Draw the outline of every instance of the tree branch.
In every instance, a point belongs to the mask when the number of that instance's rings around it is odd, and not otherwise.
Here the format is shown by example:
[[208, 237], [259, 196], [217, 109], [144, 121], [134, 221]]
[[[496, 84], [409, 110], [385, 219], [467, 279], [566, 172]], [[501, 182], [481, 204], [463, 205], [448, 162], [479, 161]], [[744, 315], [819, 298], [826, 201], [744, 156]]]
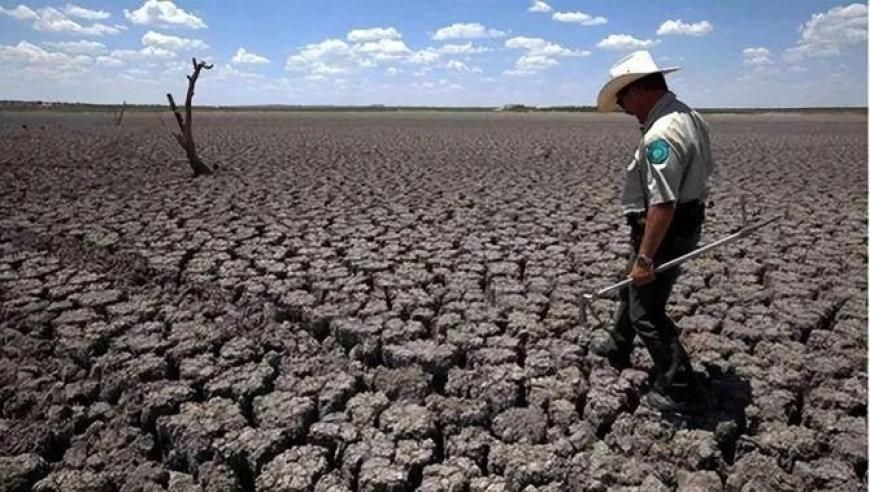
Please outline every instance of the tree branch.
[[202, 69], [211, 69], [213, 65], [202, 62], [197, 62], [195, 57], [192, 61], [194, 69], [193, 74], [187, 76], [188, 82], [188, 89], [185, 102], [185, 114], [183, 118], [171, 94], [167, 94], [170, 107], [175, 117], [180, 129], [180, 134], [174, 134], [176, 139], [185, 150], [189, 161], [193, 169], [195, 177], [201, 174], [211, 174], [211, 169], [202, 162], [197, 155], [195, 143], [193, 138], [192, 115], [192, 103], [195, 92], [195, 84]]
[[121, 107], [120, 112], [116, 115], [115, 120], [115, 124], [116, 126], [120, 126], [122, 122], [124, 115], [126, 107], [126, 101], [124, 101]]
[[176, 105], [172, 95], [168, 93], [167, 96], [170, 105], [170, 109], [171, 109], [174, 115], [179, 126], [180, 132], [184, 133], [185, 126], [184, 121]]

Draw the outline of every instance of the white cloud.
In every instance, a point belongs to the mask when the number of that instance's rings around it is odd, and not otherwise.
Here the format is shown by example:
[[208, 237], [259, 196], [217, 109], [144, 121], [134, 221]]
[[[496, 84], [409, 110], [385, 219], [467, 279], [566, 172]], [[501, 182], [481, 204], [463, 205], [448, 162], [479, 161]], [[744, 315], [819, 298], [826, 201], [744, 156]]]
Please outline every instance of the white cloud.
[[115, 58], [111, 56], [97, 56], [96, 61], [97, 65], [102, 66], [106, 66], [113, 67], [122, 66], [125, 62], [119, 58]]
[[208, 27], [203, 20], [195, 15], [189, 13], [178, 7], [170, 0], [146, 0], [140, 8], [134, 11], [124, 10], [124, 14], [128, 21], [135, 24], [144, 25], [155, 25], [165, 27], [185, 27], [195, 29], [199, 29]]
[[465, 39], [495, 38], [504, 36], [506, 33], [499, 30], [488, 28], [478, 23], [454, 23], [452, 25], [440, 28], [432, 35], [434, 40]]
[[668, 20], [661, 24], [657, 31], [657, 35], [685, 35], [697, 37], [705, 36], [706, 35], [713, 31], [713, 25], [705, 20], [691, 24], [685, 23], [680, 19], [675, 20]]
[[59, 53], [51, 53], [41, 48], [26, 41], [22, 41], [15, 45], [0, 45], [0, 60], [9, 61], [18, 61], [33, 62], [46, 61], [52, 58], [57, 59], [67, 58], [67, 55]]
[[462, 71], [469, 71], [469, 67], [461, 61], [455, 60], [449, 60], [445, 67], [449, 70]]
[[516, 62], [514, 68], [505, 72], [508, 75], [531, 75], [559, 65], [555, 57], [579, 57], [588, 56], [591, 52], [583, 50], [572, 50], [539, 38], [517, 37], [506, 40], [505, 48], [525, 50], [525, 53]]
[[67, 14], [88, 19], [104, 19], [110, 15], [106, 12], [90, 10], [68, 4], [65, 13], [53, 7], [42, 8], [35, 11], [24, 5], [19, 5], [13, 9], [0, 8], [0, 14], [7, 15], [23, 21], [34, 21], [32, 25], [34, 29], [46, 32], [62, 32], [76, 34], [101, 36], [105, 34], [118, 34], [123, 28], [119, 26], [113, 27], [99, 23], [95, 23], [89, 26], [84, 26], [68, 17]]
[[26, 70], [46, 73], [50, 75], [63, 75], [69, 72], [81, 70], [93, 64], [93, 58], [83, 55], [72, 55], [60, 52], [51, 52], [25, 41], [21, 41], [16, 45], [0, 45], [0, 62], [20, 64]]
[[[347, 38], [360, 39], [374, 39], [370, 41], [350, 43], [340, 39], [329, 39], [316, 43], [309, 44], [287, 58], [285, 70], [306, 73], [306, 78], [314, 78], [320, 80], [350, 73], [362, 69], [375, 67], [381, 64], [400, 62], [428, 66], [435, 64], [441, 57], [441, 50], [430, 47], [416, 51], [409, 48], [401, 38], [401, 34], [388, 28], [375, 28], [381, 30], [356, 30], [355, 34], [349, 34]], [[468, 54], [485, 51], [481, 48], [475, 47], [470, 43], [463, 45], [445, 45], [444, 52], [454, 54]]]
[[773, 63], [770, 50], [764, 47], [750, 47], [742, 50], [743, 60], [743, 64], [747, 66], [757, 66], [772, 65]]
[[200, 50], [209, 48], [208, 44], [198, 39], [181, 38], [176, 36], [168, 35], [149, 30], [141, 39], [142, 44], [149, 47], [171, 51], [196, 50]]
[[140, 68], [134, 67], [126, 70], [125, 69], [125, 73], [137, 78], [140, 77], [147, 76], [151, 75], [151, 72], [147, 70]]
[[178, 74], [187, 74], [191, 69], [191, 62], [188, 60], [173, 59], [175, 60], [164, 61], [163, 66], [166, 72], [174, 72]]
[[441, 46], [436, 50], [440, 53], [447, 54], [477, 54], [492, 51], [488, 48], [480, 46], [475, 46], [470, 42], [463, 44], [446, 44]]
[[122, 49], [113, 50], [108, 56], [101, 56], [97, 58], [97, 64], [104, 66], [118, 66], [130, 62], [153, 62], [161, 60], [171, 60], [177, 57], [177, 51], [205, 50], [209, 48], [208, 44], [198, 39], [191, 39], [168, 35], [150, 30], [141, 37], [142, 48], [138, 50]]
[[547, 13], [553, 10], [547, 3], [540, 0], [534, 0], [528, 10], [529, 12], [540, 13]]
[[81, 34], [88, 35], [100, 36], [108, 34], [110, 35], [119, 33], [123, 30], [122, 27], [124, 26], [110, 26], [100, 23], [96, 23], [90, 26], [84, 27], [79, 31]]
[[269, 59], [265, 57], [246, 50], [242, 47], [240, 47], [233, 58], [232, 57], [232, 62], [238, 64], [264, 64], [271, 63]]
[[622, 34], [612, 34], [601, 40], [597, 45], [599, 48], [613, 50], [632, 50], [647, 49], [659, 43], [659, 40], [644, 40], [638, 39], [630, 35]]
[[796, 46], [787, 50], [785, 56], [786, 61], [797, 62], [806, 57], [826, 57], [839, 55], [843, 48], [852, 45], [866, 43], [867, 39], [867, 23], [868, 9], [866, 5], [856, 3], [846, 6], [835, 7], [824, 13], [813, 14], [811, 18], [799, 28], [801, 36]]
[[401, 72], [400, 71], [400, 70], [395, 67], [389, 67], [386, 69], [386, 73], [391, 76], [394, 76]]
[[413, 88], [426, 90], [427, 91], [434, 90], [439, 91], [449, 91], [462, 90], [463, 86], [460, 84], [451, 82], [450, 80], [442, 78], [436, 82], [430, 81], [414, 82], [412, 85]]
[[77, 22], [68, 18], [66, 14], [52, 7], [48, 7], [39, 9], [33, 27], [38, 30], [46, 32], [62, 32], [75, 34], [101, 36], [105, 34], [116, 34], [122, 31], [119, 27], [114, 27], [99, 23], [95, 23], [89, 26], [83, 26]]
[[520, 37], [516, 37], [507, 40], [505, 43], [505, 48], [526, 50], [529, 55], [552, 57], [557, 56], [575, 57], [586, 56], [590, 54], [588, 51], [576, 50], [572, 50], [539, 38]]
[[339, 39], [328, 39], [318, 43], [309, 44], [302, 48], [299, 53], [288, 57], [286, 65], [287, 70], [307, 71], [311, 74], [322, 75], [333, 75], [346, 73], [365, 64], [350, 45]]
[[59, 42], [46, 42], [42, 44], [68, 54], [81, 55], [88, 55], [95, 56], [103, 54], [107, 51], [106, 46], [102, 43], [94, 41], [90, 41], [80, 40], [81, 41]]
[[357, 44], [352, 47], [354, 51], [371, 57], [378, 61], [385, 60], [390, 60], [407, 56], [411, 54], [411, 50], [407, 47], [403, 41], [396, 39], [380, 39], [376, 41]]
[[229, 64], [227, 64], [216, 67], [216, 71], [215, 78], [219, 80], [234, 79], [240, 79], [249, 81], [262, 79], [265, 77], [261, 74], [250, 72], [241, 71]]
[[427, 65], [437, 62], [440, 58], [440, 54], [431, 48], [426, 49], [417, 51], [412, 54], [408, 59], [409, 62], [414, 64]]
[[347, 35], [347, 40], [351, 42], [358, 43], [371, 42], [383, 39], [400, 39], [402, 36], [395, 28], [391, 27], [386, 28], [376, 27], [375, 28], [363, 29], [355, 29], [350, 31]]
[[162, 48], [151, 46], [147, 46], [139, 50], [114, 50], [108, 55], [116, 61], [116, 62], [109, 62], [105, 60], [98, 60], [108, 65], [117, 64], [117, 62], [142, 61], [173, 58], [177, 55], [175, 52]]
[[517, 61], [513, 69], [505, 71], [505, 75], [517, 76], [532, 75], [537, 73], [559, 65], [559, 62], [555, 59], [538, 55], [522, 55]]
[[71, 4], [67, 4], [63, 11], [69, 16], [92, 20], [103, 20], [108, 18], [112, 15], [109, 12], [93, 10]]
[[607, 24], [607, 19], [599, 16], [594, 17], [588, 14], [578, 11], [573, 12], [555, 12], [552, 17], [556, 22], [573, 23], [577, 23], [586, 26], [592, 26]]
[[0, 7], [0, 14], [10, 16], [19, 20], [35, 20], [39, 18], [36, 12], [24, 5], [19, 5], [13, 9], [7, 9], [1, 6]]

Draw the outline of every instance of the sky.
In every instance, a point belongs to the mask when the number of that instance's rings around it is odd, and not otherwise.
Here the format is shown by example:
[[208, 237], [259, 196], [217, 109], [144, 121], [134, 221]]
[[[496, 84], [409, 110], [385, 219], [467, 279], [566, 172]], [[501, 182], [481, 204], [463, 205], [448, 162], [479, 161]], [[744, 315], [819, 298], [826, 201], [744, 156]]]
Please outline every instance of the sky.
[[363, 0], [111, 0], [31, 0], [23, 3], [0, 0], [0, 100], [32, 100], [101, 103], [164, 104], [167, 91], [183, 101], [193, 56], [215, 65], [198, 80], [195, 103], [213, 105], [290, 104], [324, 105], [498, 106], [506, 104], [553, 105], [593, 105], [612, 65], [633, 50], [648, 49], [661, 67], [678, 66], [682, 69], [667, 76], [670, 88], [689, 104], [698, 107], [867, 106], [867, 4], [822, 0]]

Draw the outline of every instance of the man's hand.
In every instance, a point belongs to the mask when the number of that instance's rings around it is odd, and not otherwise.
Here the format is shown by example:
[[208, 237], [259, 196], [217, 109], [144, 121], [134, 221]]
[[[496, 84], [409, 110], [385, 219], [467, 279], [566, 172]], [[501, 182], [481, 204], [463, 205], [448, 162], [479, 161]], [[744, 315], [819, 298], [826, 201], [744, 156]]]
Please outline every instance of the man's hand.
[[629, 276], [632, 280], [632, 285], [639, 287], [651, 283], [655, 278], [654, 269], [637, 262], [636, 261]]
[[[647, 211], [644, 233], [638, 253], [638, 257], [652, 258], [666, 234], [670, 226], [673, 217], [675, 206], [674, 201], [651, 206]], [[638, 286], [646, 285], [655, 279], [654, 266], [650, 260], [648, 263], [642, 262], [635, 262], [630, 275], [633, 285]]]

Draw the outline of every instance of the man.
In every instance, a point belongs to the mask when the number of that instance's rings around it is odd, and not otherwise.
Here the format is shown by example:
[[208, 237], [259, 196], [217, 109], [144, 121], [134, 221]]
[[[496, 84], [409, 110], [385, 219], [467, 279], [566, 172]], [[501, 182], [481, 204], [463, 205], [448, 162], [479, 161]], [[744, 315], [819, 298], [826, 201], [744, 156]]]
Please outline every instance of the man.
[[598, 95], [598, 111], [609, 112], [621, 108], [640, 122], [642, 138], [627, 171], [622, 200], [623, 209], [631, 229], [632, 256], [630, 260], [630, 286], [621, 292], [613, 331], [596, 333], [591, 344], [592, 351], [609, 359], [613, 366], [621, 369], [629, 365], [635, 334], [640, 335], [655, 365], [654, 383], [646, 398], [647, 404], [662, 410], [686, 410], [702, 403], [701, 391], [687, 354], [679, 339], [679, 330], [665, 312], [666, 303], [680, 271], [675, 269], [656, 275], [655, 266], [695, 249], [699, 240], [709, 177], [713, 169], [708, 126], [699, 114], [678, 100], [668, 89], [664, 75], [680, 68], [658, 68], [649, 52], [637, 51], [617, 62], [610, 71], [611, 78]]

